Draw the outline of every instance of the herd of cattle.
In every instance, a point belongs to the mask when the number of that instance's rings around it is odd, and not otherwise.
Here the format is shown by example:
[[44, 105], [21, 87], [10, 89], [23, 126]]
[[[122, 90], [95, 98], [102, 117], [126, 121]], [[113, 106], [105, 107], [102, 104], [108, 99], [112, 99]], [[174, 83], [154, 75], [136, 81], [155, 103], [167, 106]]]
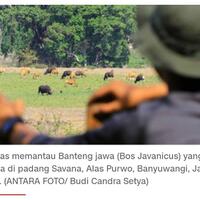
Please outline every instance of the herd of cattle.
[[[61, 79], [65, 79], [65, 86], [69, 85], [77, 87], [78, 86], [76, 80], [77, 77], [86, 77], [86, 73], [87, 69], [83, 69], [81, 70], [74, 71], [72, 70], [67, 70], [62, 73], [61, 78]], [[32, 71], [31, 68], [27, 67], [21, 67], [20, 70], [20, 76], [23, 77], [27, 76], [27, 75], [31, 74], [33, 79], [37, 79], [41, 77], [42, 75], [42, 73], [38, 71]], [[134, 80], [134, 83], [136, 83], [145, 79], [143, 74], [137, 74], [133, 71], [126, 73], [126, 79], [130, 81]], [[50, 86], [46, 85], [40, 85], [38, 89], [38, 93], [43, 95], [44, 94], [51, 95], [52, 93]], [[55, 67], [50, 67], [46, 69], [43, 74], [44, 75], [50, 74], [59, 75], [59, 69]], [[114, 78], [114, 70], [113, 70], [105, 72], [103, 79], [105, 82], [107, 79]], [[6, 68], [0, 68], [0, 74], [4, 73], [6, 72]]]

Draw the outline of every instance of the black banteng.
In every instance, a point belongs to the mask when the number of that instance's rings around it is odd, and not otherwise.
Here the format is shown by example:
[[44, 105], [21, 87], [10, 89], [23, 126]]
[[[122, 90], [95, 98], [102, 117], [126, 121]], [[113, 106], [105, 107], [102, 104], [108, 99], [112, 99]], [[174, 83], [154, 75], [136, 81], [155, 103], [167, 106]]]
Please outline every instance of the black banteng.
[[56, 67], [48, 67], [44, 73], [44, 75], [49, 74], [51, 74], [53, 70], [56, 70]]
[[72, 71], [71, 70], [67, 70], [65, 71], [64, 71], [61, 77], [61, 79], [65, 79], [64, 78], [71, 75]]
[[138, 75], [137, 75], [135, 79], [135, 83], [137, 83], [137, 82], [145, 80], [144, 75], [140, 74]]
[[114, 71], [112, 70], [110, 71], [105, 73], [104, 76], [104, 80], [107, 80], [109, 78], [113, 78], [114, 76]]
[[51, 95], [52, 93], [52, 92], [51, 88], [47, 85], [43, 85], [39, 86], [38, 90], [38, 94], [42, 93], [40, 94], [44, 95], [46, 92], [47, 95]]

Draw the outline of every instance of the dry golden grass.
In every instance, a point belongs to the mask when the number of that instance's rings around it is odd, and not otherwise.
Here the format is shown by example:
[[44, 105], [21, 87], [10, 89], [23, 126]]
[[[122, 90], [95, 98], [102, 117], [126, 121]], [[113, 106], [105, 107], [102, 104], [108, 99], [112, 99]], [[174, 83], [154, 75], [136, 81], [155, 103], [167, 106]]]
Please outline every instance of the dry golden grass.
[[47, 133], [51, 135], [55, 135], [64, 136], [70, 134], [77, 134], [85, 131], [86, 130], [85, 123], [85, 119], [86, 113], [85, 108], [32, 108], [30, 107], [26, 109], [25, 115], [25, 119], [27, 123], [28, 123], [40, 131], [44, 133]]
[[[151, 67], [148, 67], [144, 68], [97, 68], [84, 70], [84, 72], [86, 75], [89, 74], [102, 74], [102, 75], [107, 71], [111, 71], [109, 70], [113, 69], [115, 74], [117, 75], [121, 74], [120, 75], [124, 74], [125, 76], [128, 72], [135, 71], [137, 73], [141, 73], [145, 75], [146, 76], [151, 76], [156, 74], [155, 70]], [[7, 73], [20, 73], [20, 68], [14, 67], [7, 67], [5, 68]], [[60, 76], [66, 69], [69, 69], [75, 72], [76, 71], [81, 69], [79, 68], [59, 68], [59, 72]], [[34, 72], [38, 72], [43, 74], [45, 70], [46, 69], [43, 69], [31, 68], [31, 72], [34, 71]]]

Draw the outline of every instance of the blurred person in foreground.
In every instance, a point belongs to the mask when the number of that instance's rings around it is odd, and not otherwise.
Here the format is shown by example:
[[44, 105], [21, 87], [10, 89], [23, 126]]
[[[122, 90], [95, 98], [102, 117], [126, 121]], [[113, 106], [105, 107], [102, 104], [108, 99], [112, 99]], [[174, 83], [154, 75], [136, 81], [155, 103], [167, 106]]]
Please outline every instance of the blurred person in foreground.
[[36, 131], [31, 129], [22, 119], [23, 105], [19, 102], [11, 103], [3, 97], [0, 98], [0, 124], [1, 142], [4, 144], [196, 144], [200, 144], [200, 22], [200, 6], [142, 6], [138, 8], [138, 26], [139, 28], [137, 40], [141, 51], [152, 63], [161, 78], [165, 83], [156, 86], [142, 87], [137, 87], [120, 82], [114, 82], [97, 90], [88, 103], [87, 121], [88, 131], [83, 134], [71, 137], [58, 138], [40, 134]]

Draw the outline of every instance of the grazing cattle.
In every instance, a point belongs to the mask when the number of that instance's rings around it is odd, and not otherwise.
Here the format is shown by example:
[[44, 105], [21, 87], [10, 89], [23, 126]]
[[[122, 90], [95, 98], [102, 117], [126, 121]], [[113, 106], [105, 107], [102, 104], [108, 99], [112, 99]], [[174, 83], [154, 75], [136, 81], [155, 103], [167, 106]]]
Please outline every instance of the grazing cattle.
[[53, 69], [51, 73], [52, 74], [58, 75], [59, 74], [59, 70], [56, 68], [57, 69]]
[[75, 72], [72, 72], [69, 77], [71, 79], [75, 79], [76, 77], [76, 76]]
[[46, 92], [47, 95], [51, 95], [52, 93], [52, 92], [51, 88], [47, 85], [43, 85], [39, 86], [38, 90], [38, 94], [42, 93], [40, 94], [44, 95]]
[[136, 77], [136, 73], [134, 71], [130, 71], [132, 72], [127, 73], [126, 78], [127, 80], [131, 80]]
[[25, 76], [29, 74], [30, 74], [31, 71], [30, 68], [26, 67], [22, 67], [20, 70], [20, 74], [21, 76]]
[[51, 74], [53, 70], [56, 70], [56, 67], [48, 67], [44, 73], [44, 75], [49, 74]]
[[104, 76], [104, 80], [107, 80], [109, 78], [113, 78], [114, 76], [114, 71], [112, 70], [110, 71], [105, 73]]
[[84, 71], [79, 70], [75, 72], [76, 77], [77, 76], [82, 76], [80, 77], [86, 76]]
[[138, 77], [135, 78], [135, 83], [137, 83], [137, 82], [145, 80], [145, 79], [144, 75], [140, 74], [136, 76]]
[[66, 70], [68, 71], [64, 71], [61, 77], [61, 79], [65, 79], [64, 78], [71, 75], [72, 71], [70, 70]]
[[65, 82], [65, 86], [69, 85], [74, 86], [78, 87], [76, 86], [78, 86], [76, 82], [76, 79], [67, 79]]
[[35, 79], [39, 78], [42, 74], [40, 73], [42, 72], [34, 72], [32, 78]]

